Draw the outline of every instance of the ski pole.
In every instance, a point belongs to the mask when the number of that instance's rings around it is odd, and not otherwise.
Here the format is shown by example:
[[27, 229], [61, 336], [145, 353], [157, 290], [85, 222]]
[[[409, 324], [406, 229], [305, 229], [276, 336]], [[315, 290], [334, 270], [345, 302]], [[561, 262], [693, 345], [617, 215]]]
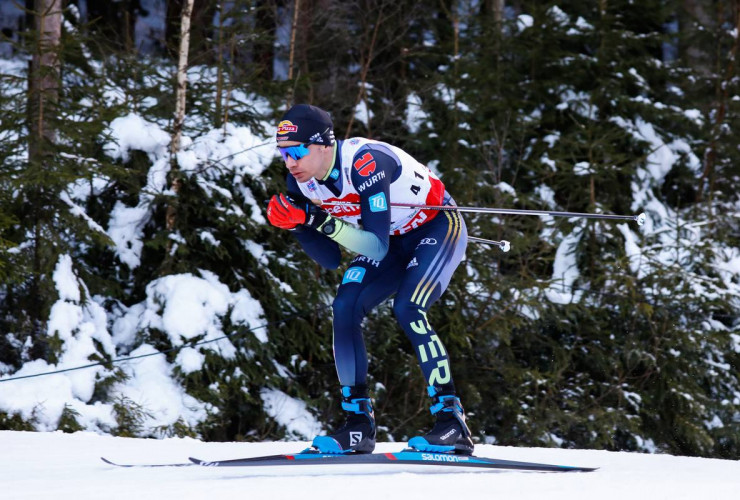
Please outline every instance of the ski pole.
[[[530, 215], [543, 216], [545, 215], [563, 217], [575, 217], [612, 220], [627, 220], [636, 221], [638, 226], [642, 226], [646, 220], [646, 216], [643, 212], [637, 215], [623, 215], [601, 214], [555, 211], [549, 211], [518, 209], [509, 209], [478, 207], [455, 206], [449, 205], [429, 205], [391, 202], [389, 206], [399, 208], [448, 211], [457, 211], [463, 213], [484, 213], [514, 215]], [[320, 204], [331, 206], [359, 206], [359, 203], [335, 201], [336, 202], [325, 202]]]
[[470, 236], [468, 236], [468, 240], [472, 242], [497, 246], [504, 252], [509, 252], [511, 246], [509, 241], [505, 240], [498, 241], [481, 238]]

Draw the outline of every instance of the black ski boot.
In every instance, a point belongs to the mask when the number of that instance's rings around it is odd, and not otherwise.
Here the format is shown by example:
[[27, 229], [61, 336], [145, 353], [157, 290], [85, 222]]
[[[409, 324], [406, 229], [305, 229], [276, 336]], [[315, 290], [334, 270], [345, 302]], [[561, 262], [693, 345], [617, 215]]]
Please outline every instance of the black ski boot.
[[318, 436], [313, 439], [312, 446], [323, 453], [341, 454], [352, 453], [370, 453], [374, 450], [376, 442], [376, 430], [374, 414], [371, 401], [367, 396], [367, 386], [342, 386], [343, 399], [342, 408], [349, 413], [345, 423], [339, 430], [328, 436]]
[[446, 453], [452, 453], [466, 455], [472, 455], [474, 448], [470, 431], [466, 423], [464, 411], [459, 398], [455, 394], [439, 395], [436, 387], [430, 386], [428, 391], [434, 402], [430, 409], [431, 413], [436, 416], [436, 422], [432, 430], [424, 436], [413, 437], [408, 443], [409, 447], [425, 452]]

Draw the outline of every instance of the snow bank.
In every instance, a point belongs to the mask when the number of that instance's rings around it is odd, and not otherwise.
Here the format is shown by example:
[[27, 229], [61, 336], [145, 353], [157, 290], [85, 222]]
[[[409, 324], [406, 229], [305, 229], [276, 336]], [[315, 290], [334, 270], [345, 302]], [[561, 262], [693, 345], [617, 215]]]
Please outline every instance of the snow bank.
[[[65, 409], [76, 412], [75, 418], [85, 429], [108, 433], [118, 425], [114, 405], [119, 402], [138, 406], [146, 417], [141, 424], [142, 435], [156, 435], [158, 430], [180, 421], [192, 427], [207, 417], [208, 407], [186, 394], [177, 380], [177, 373], [187, 374], [202, 369], [206, 351], [211, 350], [228, 359], [235, 357], [236, 349], [224, 332], [224, 323], [253, 329], [262, 326], [264, 313], [260, 303], [246, 290], [232, 291], [208, 270], [163, 277], [149, 282], [144, 302], [127, 307], [119, 303], [109, 312], [102, 306], [107, 298], [92, 298], [84, 282], [76, 275], [72, 258], [62, 254], [52, 276], [60, 299], [52, 306], [48, 322], [48, 335], [54, 346], [60, 345], [56, 364], [39, 360], [25, 363], [20, 370], [0, 380], [43, 374], [59, 370], [68, 372], [0, 383], [0, 411], [20, 415], [40, 430], [56, 430]], [[149, 121], [133, 112], [113, 120], [103, 133], [105, 153], [111, 158], [125, 163], [134, 151], [144, 151], [151, 163], [138, 202], [133, 207], [119, 201], [112, 209], [107, 229], [86, 218], [91, 228], [111, 237], [119, 261], [133, 270], [139, 266], [146, 236], [145, 228], [152, 218], [155, 196], [170, 194], [167, 178], [170, 167], [170, 137], [162, 124]], [[194, 176], [207, 193], [230, 200], [239, 195], [250, 211], [246, 216], [235, 202], [226, 208], [237, 215], [249, 217], [258, 224], [266, 223], [256, 200], [242, 180], [260, 175], [276, 154], [271, 136], [263, 137], [248, 128], [228, 124], [223, 129], [211, 130], [196, 137], [183, 136], [183, 148], [176, 157], [183, 173]], [[61, 196], [76, 216], [87, 217], [78, 201], [85, 201], [90, 193], [104, 189], [110, 180], [101, 177], [73, 182]], [[92, 401], [99, 382], [116, 374], [102, 366], [89, 366], [99, 361], [127, 357], [145, 356], [138, 359], [117, 363], [128, 378], [114, 383], [101, 398], [105, 401]], [[153, 329], [163, 332], [174, 347], [182, 347], [172, 364], [143, 339]], [[268, 342], [267, 334], [259, 328], [254, 333], [259, 342]], [[260, 245], [251, 241], [251, 252], [263, 251]], [[200, 341], [202, 345], [183, 347], [190, 341]], [[263, 123], [264, 129], [273, 132], [272, 124]], [[210, 234], [213, 245], [219, 243]]]
[[406, 102], [406, 120], [405, 122], [411, 134], [415, 134], [419, 133], [425, 125], [429, 128], [432, 128], [429, 115], [423, 110], [423, 103], [419, 95], [413, 92], [408, 95]]
[[[264, 467], [255, 469], [198, 467], [117, 469], [101, 462], [99, 456], [127, 463], [183, 463], [191, 456], [212, 460], [298, 452], [307, 446], [307, 442], [207, 443], [191, 439], [130, 439], [79, 433], [32, 433], [0, 431], [4, 454], [0, 454], [0, 467], [3, 471], [3, 494], [5, 498], [34, 500], [51, 498], [80, 500], [105, 498], [112, 500], [175, 498], [182, 500], [210, 498], [237, 498], [246, 495], [256, 498], [346, 499], [350, 490], [354, 500], [373, 500], [380, 498], [429, 499], [430, 492], [447, 491], [454, 485], [455, 496], [467, 499], [495, 498], [525, 500], [583, 500], [587, 499], [616, 500], [648, 498], [682, 500], [735, 498], [740, 490], [739, 466], [736, 461], [635, 453], [478, 445], [475, 452], [478, 456], [511, 460], [601, 467], [593, 473], [531, 473], [431, 468], [399, 464], [388, 466]], [[381, 453], [394, 452], [403, 447], [401, 443], [378, 443], [376, 450]]]
[[131, 151], [136, 150], [145, 152], [153, 163], [147, 175], [147, 185], [141, 192], [138, 205], [132, 208], [120, 202], [116, 204], [110, 215], [108, 234], [115, 244], [116, 254], [122, 262], [132, 269], [139, 266], [143, 245], [143, 230], [151, 216], [151, 207], [155, 194], [163, 194], [167, 188], [166, 176], [170, 169], [168, 148], [170, 139], [168, 134], [157, 125], [147, 121], [132, 112], [127, 116], [114, 119], [104, 135], [112, 139], [103, 148], [110, 157], [127, 162]]
[[581, 229], [577, 229], [565, 237], [564, 237], [558, 247], [553, 265], [553, 272], [550, 286], [545, 291], [545, 295], [551, 302], [559, 304], [565, 304], [579, 300], [583, 292], [579, 291], [573, 292], [573, 285], [578, 278], [580, 273], [577, 265], [576, 249], [582, 235]]
[[285, 428], [288, 434], [294, 437], [311, 439], [321, 432], [321, 424], [308, 411], [305, 402], [291, 397], [279, 390], [266, 388], [261, 391], [261, 395], [266, 413], [271, 417], [279, 424]]
[[[111, 138], [104, 148], [109, 157], [127, 162], [131, 151], [136, 150], [146, 152], [152, 163], [147, 175], [147, 184], [141, 191], [139, 202], [136, 206], [128, 206], [120, 202], [112, 210], [107, 233], [114, 242], [118, 258], [132, 270], [139, 266], [143, 247], [144, 229], [152, 215], [152, 206], [156, 195], [169, 194], [167, 175], [170, 169], [169, 136], [159, 125], [132, 114], [113, 120], [105, 134]], [[217, 186], [214, 181], [224, 178], [228, 179], [228, 185], [239, 192], [250, 209], [250, 216], [258, 225], [266, 222], [252, 193], [244, 184], [243, 178], [260, 175], [270, 164], [275, 154], [271, 137], [262, 137], [254, 133], [248, 128], [228, 124], [222, 129], [214, 129], [194, 138], [183, 136], [182, 142], [184, 146], [177, 154], [178, 165], [184, 173], [197, 177], [200, 184], [209, 195], [215, 191], [231, 200], [231, 192]], [[239, 206], [234, 205], [230, 208], [241, 215]], [[264, 123], [264, 128], [271, 131], [271, 125]]]
[[[228, 339], [224, 338], [222, 326], [224, 319], [228, 317], [232, 324], [255, 328], [262, 325], [264, 311], [259, 302], [251, 297], [248, 291], [243, 289], [233, 293], [210, 271], [200, 270], [201, 278], [189, 273], [166, 276], [153, 281], [146, 288], [147, 299], [142, 303], [132, 306], [119, 318], [114, 321], [114, 339], [118, 344], [131, 345], [138, 333], [155, 329], [165, 333], [174, 347], [180, 346], [199, 336], [201, 342], [210, 342], [201, 348], [216, 350], [222, 357], [231, 358], [235, 355], [235, 348]], [[261, 342], [267, 342], [267, 336], [258, 329], [255, 334]], [[186, 372], [193, 371], [192, 356]]]
[[[49, 336], [58, 338], [63, 343], [57, 365], [40, 360], [25, 363], [21, 370], [0, 380], [46, 373], [58, 370], [73, 369], [68, 372], [0, 383], [0, 410], [13, 414], [20, 414], [25, 420], [35, 422], [37, 430], [57, 430], [65, 406], [77, 413], [77, 421], [88, 430], [108, 432], [117, 427], [113, 404], [126, 401], [139, 407], [145, 417], [141, 423], [141, 435], [156, 435], [163, 428], [180, 421], [192, 427], [206, 419], [209, 408], [186, 393], [177, 382], [176, 369], [186, 374], [203, 368], [204, 350], [213, 350], [226, 359], [233, 357], [237, 350], [225, 336], [222, 325], [226, 318], [232, 324], [255, 328], [261, 326], [264, 314], [261, 306], [245, 289], [232, 293], [212, 272], [200, 271], [201, 277], [188, 274], [166, 276], [149, 283], [146, 301], [123, 310], [118, 316], [109, 318], [102, 307], [90, 299], [86, 286], [76, 277], [70, 256], [61, 255], [53, 276], [60, 299], [52, 307], [48, 325]], [[137, 358], [118, 364], [128, 378], [114, 384], [109, 393], [108, 403], [91, 402], [98, 381], [113, 374], [102, 366], [90, 366], [103, 357], [115, 358], [115, 345], [125, 348], [136, 344], [139, 335], [153, 328], [165, 333], [175, 348], [197, 338], [202, 344], [196, 348], [188, 347], [181, 350], [172, 365], [153, 347], [145, 343], [129, 353], [127, 357]], [[287, 427], [297, 432], [313, 430], [310, 420], [293, 405], [295, 422]], [[272, 396], [273, 409], [288, 404]], [[258, 329], [255, 334], [262, 343], [268, 340], [266, 334]], [[113, 335], [108, 334], [107, 323], [111, 319]]]
[[128, 377], [126, 381], [115, 385], [114, 392], [117, 398], [124, 398], [140, 406], [146, 412], [146, 417], [141, 423], [144, 435], [157, 435], [157, 429], [175, 424], [179, 420], [192, 427], [203, 421], [207, 416], [207, 405], [188, 395], [180, 385], [175, 382], [176, 378], [173, 372], [173, 366], [151, 346], [145, 344], [130, 353], [130, 357], [143, 356], [149, 356], [127, 362], [122, 366]]
[[147, 121], [135, 113], [131, 113], [125, 116], [117, 118], [112, 121], [107, 132], [111, 139], [103, 148], [112, 159], [120, 159], [125, 162], [129, 160], [130, 151], [139, 150], [147, 153], [153, 161], [166, 155], [170, 139], [168, 134], [155, 124]]
[[[71, 257], [63, 254], [59, 258], [52, 277], [59, 297], [51, 309], [47, 330], [50, 339], [57, 339], [59, 345], [56, 364], [38, 360], [25, 363], [20, 370], [11, 375], [0, 377], [0, 380], [19, 377], [25, 377], [93, 364], [100, 359], [113, 357], [115, 348], [107, 329], [105, 309], [91, 300], [86, 286], [75, 274]], [[25, 420], [35, 422], [38, 430], [55, 430], [66, 406], [80, 415], [78, 422], [90, 429], [106, 429], [114, 426], [111, 409], [99, 403], [90, 403], [98, 380], [112, 375], [104, 366], [93, 366], [87, 369], [0, 383], [0, 410], [12, 414], [20, 414]]]

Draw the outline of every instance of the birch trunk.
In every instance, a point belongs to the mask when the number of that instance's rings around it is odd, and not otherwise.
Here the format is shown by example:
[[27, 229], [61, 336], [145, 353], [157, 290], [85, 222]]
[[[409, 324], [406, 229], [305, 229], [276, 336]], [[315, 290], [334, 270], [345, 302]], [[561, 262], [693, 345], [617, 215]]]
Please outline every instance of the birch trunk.
[[181, 34], [179, 48], [179, 52], [177, 76], [176, 101], [175, 119], [171, 147], [171, 153], [174, 155], [180, 148], [182, 130], [185, 114], [185, 108], [187, 89], [187, 73], [188, 57], [190, 38], [190, 25], [193, 8], [194, 0], [187, 0], [184, 4], [181, 19]]
[[[194, 0], [186, 0], [183, 5], [181, 20], [181, 31], [177, 74], [176, 105], [172, 139], [171, 141], [170, 158], [172, 183], [171, 188], [176, 198], [181, 186], [176, 155], [180, 148], [183, 124], [185, 117], [185, 111], [187, 87], [187, 71], [190, 36], [190, 25]], [[174, 198], [167, 207], [166, 214], [166, 228], [168, 232], [172, 232], [176, 229], [177, 215], [177, 202]], [[165, 272], [170, 267], [172, 254], [172, 240], [170, 240], [164, 268]]]

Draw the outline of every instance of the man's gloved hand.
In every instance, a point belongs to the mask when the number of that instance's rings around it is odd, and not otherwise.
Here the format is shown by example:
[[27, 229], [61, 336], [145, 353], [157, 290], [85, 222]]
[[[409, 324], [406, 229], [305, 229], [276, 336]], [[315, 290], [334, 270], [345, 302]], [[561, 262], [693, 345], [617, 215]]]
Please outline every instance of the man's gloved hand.
[[300, 224], [317, 229], [325, 222], [329, 215], [320, 208], [308, 201], [299, 203], [294, 202], [281, 193], [272, 197], [268, 205], [267, 212], [268, 219], [272, 225], [284, 229], [293, 230]]

